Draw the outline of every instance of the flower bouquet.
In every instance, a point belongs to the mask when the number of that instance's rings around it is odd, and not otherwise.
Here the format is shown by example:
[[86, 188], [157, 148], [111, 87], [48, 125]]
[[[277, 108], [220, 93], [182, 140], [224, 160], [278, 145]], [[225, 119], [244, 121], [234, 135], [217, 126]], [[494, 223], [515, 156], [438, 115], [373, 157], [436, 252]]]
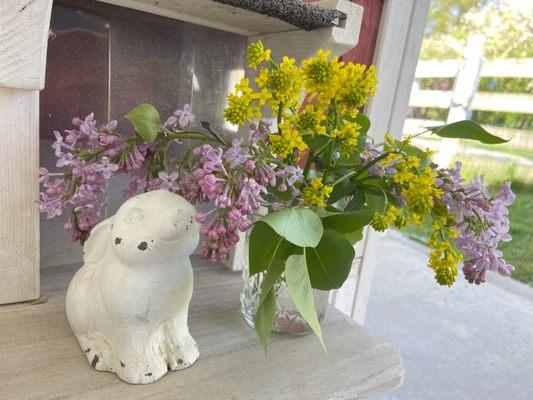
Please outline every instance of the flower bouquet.
[[[210, 260], [225, 259], [239, 239], [238, 231], [249, 231], [249, 275], [263, 274], [255, 320], [256, 330], [264, 346], [274, 323], [276, 304], [276, 286], [282, 279], [299, 312], [322, 342], [322, 334], [313, 301], [313, 289], [326, 290], [339, 288], [347, 278], [355, 255], [354, 244], [362, 238], [364, 228], [369, 226], [378, 231], [431, 221], [429, 265], [438, 284], [449, 286], [455, 282], [461, 261], [464, 275], [469, 282], [478, 284], [484, 281], [486, 270], [495, 270], [507, 276], [515, 269], [506, 263], [497, 247], [499, 242], [510, 240], [507, 208], [515, 199], [508, 182], [492, 196], [477, 176], [471, 183], [462, 179], [460, 162], [453, 168], [442, 168], [431, 162], [431, 153], [411, 144], [411, 136], [399, 142], [387, 134], [383, 142], [377, 143], [367, 135], [371, 123], [361, 110], [376, 90], [377, 80], [375, 67], [342, 62], [325, 50], [299, 64], [287, 56], [277, 62], [259, 42], [248, 47], [248, 60], [251, 68], [258, 69], [254, 81], [243, 78], [228, 97], [228, 104], [224, 112], [226, 120], [237, 125], [251, 123], [249, 137], [225, 138], [206, 122], [193, 129], [196, 119], [188, 104], [162, 123], [157, 109], [148, 104], [139, 105], [124, 117], [134, 126], [132, 132], [118, 133], [116, 120], [99, 127], [91, 114], [83, 120], [74, 118], [74, 129], [55, 133], [54, 149], [61, 172], [52, 173], [41, 167], [41, 182], [44, 188], [39, 203], [40, 210], [52, 218], [69, 209], [65, 228], [72, 231], [72, 240], [83, 243], [99, 219], [105, 200], [107, 181], [120, 174], [128, 175], [130, 188], [123, 193], [126, 198], [139, 191], [165, 189], [182, 195], [193, 204], [208, 203], [212, 210], [197, 215], [204, 237], [201, 247], [201, 256]], [[440, 137], [470, 139], [492, 144], [505, 143], [470, 120], [427, 129]], [[181, 146], [185, 140], [194, 142], [179, 158], [169, 156], [171, 146]], [[254, 221], [253, 216], [260, 207], [264, 207], [264, 215]]]

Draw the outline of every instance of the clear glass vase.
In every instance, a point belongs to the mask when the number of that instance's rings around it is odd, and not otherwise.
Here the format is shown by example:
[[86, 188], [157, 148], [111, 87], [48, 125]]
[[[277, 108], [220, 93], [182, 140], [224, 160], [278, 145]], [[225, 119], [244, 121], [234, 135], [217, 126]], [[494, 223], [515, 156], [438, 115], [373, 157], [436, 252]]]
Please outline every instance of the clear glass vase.
[[[311, 332], [311, 328], [299, 312], [296, 306], [289, 295], [285, 280], [284, 273], [275, 285], [276, 295], [276, 306], [275, 321], [273, 329], [274, 333], [294, 335], [303, 335]], [[260, 292], [265, 273], [260, 273], [249, 278], [248, 267], [247, 251], [245, 251], [245, 258], [242, 272], [243, 286], [240, 297], [241, 305], [241, 312], [248, 325], [253, 328], [255, 327], [255, 317], [259, 304]], [[329, 292], [314, 289], [313, 294], [316, 312], [319, 322], [323, 320], [327, 306]]]

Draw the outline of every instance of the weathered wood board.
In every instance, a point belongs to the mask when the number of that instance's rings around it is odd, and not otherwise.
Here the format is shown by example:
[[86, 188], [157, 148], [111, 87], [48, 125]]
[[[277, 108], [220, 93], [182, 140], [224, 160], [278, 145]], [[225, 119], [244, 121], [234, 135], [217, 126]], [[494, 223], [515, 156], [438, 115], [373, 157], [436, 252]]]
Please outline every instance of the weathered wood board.
[[0, 304], [34, 299], [39, 297], [39, 220], [36, 202], [38, 198], [38, 161], [39, 157], [38, 126], [38, 91], [6, 88], [0, 87], [0, 252]]
[[126, 384], [112, 374], [94, 371], [87, 362], [68, 326], [64, 310], [65, 292], [76, 266], [51, 267], [44, 270], [42, 292], [49, 297], [48, 302], [40, 305], [20, 304], [0, 307], [0, 397], [8, 399], [152, 399], [196, 399], [307, 399], [353, 399], [368, 398], [385, 392], [401, 384], [404, 371], [399, 352], [388, 344], [330, 307], [323, 325], [325, 340], [329, 354], [324, 353], [317, 339], [311, 335], [295, 338], [271, 337], [269, 354], [266, 360], [254, 331], [247, 326], [239, 312], [240, 273], [231, 272], [220, 264], [210, 265], [197, 259], [192, 259], [195, 266], [195, 290], [190, 308], [189, 327], [199, 346], [200, 358], [192, 367], [178, 372], [171, 372], [154, 384], [140, 386]]

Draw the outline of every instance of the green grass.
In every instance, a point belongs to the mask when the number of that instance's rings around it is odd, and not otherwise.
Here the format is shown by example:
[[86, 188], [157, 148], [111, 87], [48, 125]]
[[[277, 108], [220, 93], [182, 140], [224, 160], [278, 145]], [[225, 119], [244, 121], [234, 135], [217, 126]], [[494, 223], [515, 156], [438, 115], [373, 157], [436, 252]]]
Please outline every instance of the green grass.
[[[501, 244], [499, 248], [503, 251], [506, 261], [516, 267], [512, 277], [533, 287], [533, 171], [512, 164], [505, 165], [472, 159], [465, 156], [457, 157], [463, 161], [463, 175], [470, 179], [475, 171], [481, 174], [485, 174], [485, 182], [492, 194], [497, 191], [505, 180], [511, 180], [511, 187], [516, 196], [516, 200], [510, 208], [510, 232], [513, 238], [511, 242]], [[410, 227], [403, 231], [415, 239], [426, 242], [431, 227], [427, 224], [422, 227]]]

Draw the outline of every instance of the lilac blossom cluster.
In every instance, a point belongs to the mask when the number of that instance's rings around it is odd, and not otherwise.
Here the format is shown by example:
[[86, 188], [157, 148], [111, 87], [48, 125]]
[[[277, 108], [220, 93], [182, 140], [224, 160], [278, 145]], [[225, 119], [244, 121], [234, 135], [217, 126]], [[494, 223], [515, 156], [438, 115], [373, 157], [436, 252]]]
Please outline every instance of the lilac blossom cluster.
[[91, 230], [96, 224], [100, 217], [100, 210], [105, 203], [106, 181], [116, 174], [120, 167], [112, 159], [113, 152], [106, 149], [113, 149], [117, 151], [124, 146], [124, 140], [112, 133], [117, 125], [116, 120], [102, 126], [98, 126], [92, 113], [83, 120], [75, 117], [72, 122], [76, 129], [66, 130], [63, 135], [55, 130], [54, 134], [56, 139], [52, 145], [57, 158], [56, 167], [67, 169], [67, 172], [50, 173], [46, 168], [40, 168], [40, 181], [44, 189], [40, 194], [39, 205], [39, 210], [47, 214], [48, 219], [61, 215], [64, 208], [71, 208], [72, 210], [65, 224], [65, 228], [72, 231], [72, 240], [83, 243], [88, 237]]
[[515, 196], [510, 189], [510, 183], [506, 182], [498, 192], [492, 197], [483, 183], [483, 178], [474, 177], [473, 181], [467, 184], [461, 176], [461, 163], [457, 162], [456, 168], [440, 170], [440, 186], [443, 190], [442, 202], [447, 206], [448, 212], [454, 216], [456, 224], [456, 228], [459, 232], [456, 244], [466, 258], [463, 268], [465, 278], [471, 283], [479, 284], [485, 281], [486, 270], [494, 270], [506, 276], [510, 275], [514, 270], [513, 266], [505, 262], [502, 252], [497, 248], [500, 241], [510, 241], [508, 211], [508, 207], [514, 202]]
[[123, 135], [116, 132], [117, 124], [115, 120], [103, 126], [98, 126], [92, 113], [83, 120], [76, 117], [73, 121], [75, 128], [64, 133], [54, 132], [56, 139], [52, 146], [57, 157], [56, 165], [62, 172], [52, 173], [44, 168], [39, 169], [44, 190], [40, 195], [39, 208], [49, 219], [62, 215], [64, 209], [71, 209], [65, 228], [72, 232], [72, 241], [78, 241], [83, 244], [101, 217], [101, 209], [106, 205], [107, 181], [120, 174], [127, 175], [129, 179], [129, 187], [122, 193], [126, 199], [138, 193], [159, 189], [165, 189], [182, 195], [194, 204], [209, 203], [213, 208], [208, 213], [198, 213], [197, 218], [202, 224], [203, 241], [201, 251], [202, 256], [213, 261], [226, 258], [232, 248], [239, 239], [238, 231], [247, 231], [252, 225], [251, 215], [260, 207], [268, 187], [274, 187], [281, 192], [290, 192], [292, 197], [300, 195], [298, 187], [303, 178], [302, 170], [296, 166], [286, 166], [275, 163], [271, 164], [260, 154], [269, 133], [269, 124], [262, 121], [251, 126], [249, 145], [243, 145], [243, 139], [233, 139], [230, 145], [215, 146], [204, 144], [192, 149], [193, 163], [187, 166], [184, 158], [166, 161], [165, 153], [172, 142], [181, 144], [180, 133], [187, 133], [186, 129], [197, 119], [187, 103], [182, 110], [177, 110], [166, 120], [164, 127], [175, 136], [165, 136], [152, 142], [146, 142], [137, 134]]
[[[101, 217], [101, 209], [106, 205], [107, 181], [119, 174], [128, 174], [130, 179], [129, 188], [123, 192], [125, 198], [131, 197], [138, 191], [148, 191], [158, 189], [165, 189], [178, 193], [179, 189], [177, 171], [167, 172], [163, 166], [157, 166], [154, 160], [161, 147], [161, 142], [145, 143], [135, 134], [123, 136], [115, 132], [118, 123], [114, 121], [99, 126], [92, 113], [83, 120], [79, 118], [73, 118], [74, 129], [66, 130], [64, 134], [54, 131], [55, 140], [52, 145], [56, 158], [56, 167], [65, 171], [52, 173], [45, 168], [40, 168], [40, 181], [44, 190], [40, 193], [39, 210], [47, 215], [49, 219], [62, 215], [64, 209], [71, 209], [64, 228], [72, 232], [72, 241], [78, 241], [83, 244]], [[183, 110], [178, 110], [165, 122], [169, 129], [178, 133], [196, 119], [189, 105], [185, 105]]]
[[[261, 158], [256, 156], [257, 145], [253, 141], [247, 152], [242, 145], [242, 139], [233, 139], [231, 146], [226, 149], [205, 144], [194, 150], [196, 161], [192, 170], [185, 176], [180, 179], [180, 185], [187, 200], [194, 204], [209, 203], [214, 207], [206, 213], [197, 213], [197, 220], [203, 224], [201, 232], [205, 237], [201, 247], [201, 256], [212, 261], [219, 259], [226, 259], [230, 250], [239, 240], [238, 231], [246, 231], [252, 226], [251, 215], [260, 207], [269, 186], [277, 187], [281, 192], [290, 189], [293, 194], [297, 190], [294, 185], [302, 177], [300, 168], [290, 167], [283, 168], [270, 165]], [[256, 131], [252, 128], [252, 134]]]

